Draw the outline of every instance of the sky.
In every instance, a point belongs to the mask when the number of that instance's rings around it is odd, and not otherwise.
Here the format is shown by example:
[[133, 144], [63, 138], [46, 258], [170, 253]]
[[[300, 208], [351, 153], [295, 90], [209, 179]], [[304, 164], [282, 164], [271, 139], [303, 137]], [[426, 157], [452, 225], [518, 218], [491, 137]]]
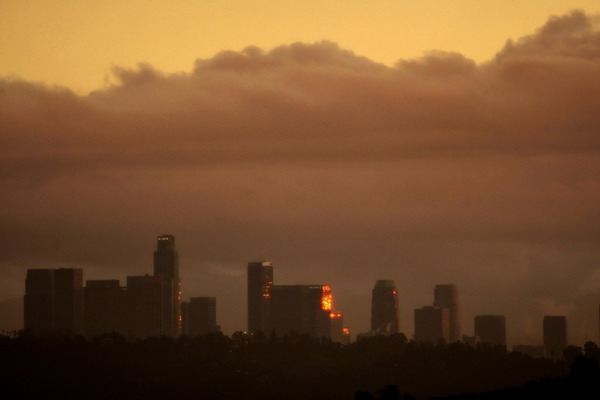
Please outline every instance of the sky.
[[376, 279], [393, 279], [398, 287], [402, 332], [413, 335], [413, 309], [432, 304], [434, 284], [455, 283], [458, 288], [464, 334], [472, 334], [474, 315], [505, 314], [510, 344], [540, 344], [543, 315], [567, 315], [571, 343], [598, 340], [598, 306], [600, 302], [600, 34], [600, 3], [579, 1], [436, 1], [305, 2], [271, 1], [207, 1], [107, 1], [0, 1], [0, 322], [0, 329], [20, 329], [25, 276], [27, 268], [83, 267], [85, 279], [118, 279], [152, 272], [152, 255], [158, 234], [175, 234], [185, 296], [217, 296], [218, 321], [226, 334], [246, 328], [246, 262], [272, 259], [276, 284], [332, 284], [335, 308], [341, 309], [353, 334], [369, 330], [371, 290]]

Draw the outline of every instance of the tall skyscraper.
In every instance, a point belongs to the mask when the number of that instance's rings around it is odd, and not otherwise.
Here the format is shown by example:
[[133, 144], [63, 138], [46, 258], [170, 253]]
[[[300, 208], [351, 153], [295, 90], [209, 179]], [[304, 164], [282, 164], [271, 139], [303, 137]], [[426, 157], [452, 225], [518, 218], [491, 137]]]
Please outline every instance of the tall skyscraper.
[[547, 357], [558, 359], [563, 357], [563, 351], [567, 346], [567, 324], [565, 316], [545, 316], [543, 320], [543, 341]]
[[448, 308], [439, 308], [430, 306], [426, 306], [419, 309], [414, 309], [414, 316], [415, 329], [414, 340], [417, 342], [423, 342], [436, 343], [440, 340], [444, 340], [445, 342], [449, 342], [450, 322], [450, 314]]
[[127, 309], [127, 315], [125, 335], [140, 338], [165, 335], [163, 306], [165, 303], [163, 300], [164, 288], [161, 276], [154, 276], [147, 275], [143, 276], [127, 276], [127, 293], [126, 297]]
[[247, 268], [247, 293], [248, 299], [247, 303], [248, 309], [248, 331], [254, 333], [260, 331], [266, 334], [271, 333], [268, 332], [271, 289], [273, 285], [273, 267], [271, 262], [267, 261], [257, 261], [253, 262], [249, 262]]
[[499, 315], [481, 315], [474, 318], [474, 330], [475, 336], [479, 336], [481, 342], [496, 345], [506, 346], [506, 321], [505, 316]]
[[382, 334], [386, 335], [400, 333], [399, 322], [399, 311], [397, 291], [395, 284], [393, 280], [377, 280], [372, 291], [371, 326], [371, 331], [377, 334]]
[[57, 331], [73, 334], [84, 334], [84, 311], [83, 288], [83, 269], [61, 268], [54, 270], [55, 302], [55, 327]]
[[29, 331], [39, 334], [49, 333], [54, 330], [54, 273], [52, 269], [28, 269], [25, 284], [24, 309], [24, 328]]
[[327, 285], [275, 285], [271, 287], [269, 328], [279, 336], [295, 333], [300, 334], [307, 334], [316, 337], [330, 337], [331, 329], [330, 313], [332, 312], [332, 302], [331, 287]]
[[84, 316], [86, 336], [90, 337], [106, 333], [117, 332], [124, 333], [126, 317], [125, 313], [126, 301], [125, 296], [126, 294], [125, 289], [120, 286], [119, 280], [88, 280], [84, 289], [84, 297], [85, 311]]
[[455, 284], [444, 284], [442, 285], [436, 285], [434, 291], [434, 307], [441, 308], [445, 308], [449, 310], [449, 319], [450, 323], [449, 338], [449, 342], [455, 342], [460, 340], [461, 336], [461, 328], [459, 312], [458, 292]]
[[154, 253], [154, 275], [162, 278], [163, 292], [163, 302], [162, 306], [163, 318], [163, 334], [170, 336], [178, 336], [181, 331], [181, 284], [179, 272], [179, 264], [178, 253], [175, 248], [175, 236], [168, 234], [164, 234], [157, 237], [157, 249]]
[[188, 314], [189, 322], [189, 334], [193, 336], [216, 332], [219, 330], [216, 320], [216, 297], [191, 297], [189, 304]]
[[46, 333], [52, 331], [63, 334], [83, 334], [83, 269], [62, 268], [60, 269], [34, 269], [28, 270], [26, 281], [26, 288], [24, 314], [25, 328], [41, 333]]

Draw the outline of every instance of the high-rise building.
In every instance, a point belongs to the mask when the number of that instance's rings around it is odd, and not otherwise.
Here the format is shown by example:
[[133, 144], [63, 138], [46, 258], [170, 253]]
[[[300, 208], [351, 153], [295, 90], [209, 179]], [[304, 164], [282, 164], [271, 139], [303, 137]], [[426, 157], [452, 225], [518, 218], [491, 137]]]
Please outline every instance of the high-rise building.
[[399, 333], [399, 311], [397, 291], [395, 284], [393, 280], [377, 280], [372, 291], [371, 326], [372, 332], [376, 334], [386, 334], [384, 335]]
[[505, 316], [499, 315], [482, 315], [478, 316], [475, 316], [474, 323], [474, 328], [475, 336], [479, 336], [480, 342], [496, 345], [506, 346], [506, 321]]
[[41, 333], [47, 333], [51, 331], [63, 334], [83, 334], [83, 269], [62, 268], [60, 269], [29, 269], [27, 275], [24, 314], [25, 328]]
[[178, 336], [181, 331], [181, 284], [179, 272], [179, 264], [178, 253], [175, 248], [175, 236], [168, 234], [164, 234], [157, 237], [157, 249], [154, 253], [154, 275], [162, 278], [163, 292], [162, 300], [163, 324], [164, 334], [170, 336]]
[[343, 313], [339, 311], [334, 311], [332, 310], [329, 315], [330, 317], [330, 328], [329, 337], [333, 342], [337, 342], [343, 344], [348, 344], [350, 341], [349, 329], [344, 327], [343, 318]]
[[189, 302], [188, 317], [189, 334], [193, 336], [216, 332], [219, 330], [216, 320], [216, 297], [192, 297]]
[[143, 276], [127, 276], [127, 293], [126, 297], [127, 309], [127, 318], [125, 331], [125, 335], [140, 338], [163, 335], [165, 331], [164, 326], [163, 299], [164, 288], [161, 276], [154, 276], [147, 275]]
[[327, 285], [273, 285], [270, 292], [270, 329], [280, 336], [288, 334], [308, 334], [315, 337], [330, 337], [331, 331], [331, 325], [330, 314], [332, 310], [332, 302], [331, 287]]
[[54, 330], [54, 273], [52, 269], [28, 269], [25, 284], [24, 309], [24, 329], [40, 334], [48, 333]]
[[106, 333], [116, 332], [123, 333], [125, 330], [125, 321], [126, 317], [125, 312], [126, 303], [125, 294], [126, 296], [125, 288], [121, 287], [119, 280], [88, 280], [84, 289], [84, 297], [85, 311], [84, 316], [86, 336], [90, 337]]
[[273, 285], [273, 267], [271, 262], [267, 261], [257, 261], [253, 262], [249, 262], [247, 268], [247, 293], [248, 299], [247, 303], [248, 309], [248, 331], [253, 333], [261, 331], [267, 335], [269, 328], [269, 317], [271, 289]]
[[563, 351], [567, 346], [567, 324], [565, 316], [545, 316], [543, 320], [543, 341], [547, 357], [558, 359], [563, 357]]
[[429, 306], [425, 306], [420, 309], [414, 309], [414, 315], [415, 329], [414, 340], [417, 342], [425, 342], [436, 343], [441, 340], [447, 342], [449, 341], [450, 321], [450, 314], [448, 309]]
[[449, 309], [449, 322], [450, 326], [449, 335], [449, 342], [455, 342], [460, 340], [461, 336], [461, 328], [459, 310], [458, 293], [456, 285], [452, 284], [444, 284], [440, 285], [436, 285], [434, 291], [434, 307], [442, 309]]
[[84, 334], [84, 312], [83, 289], [83, 270], [74, 268], [61, 268], [54, 270], [55, 304], [55, 327], [58, 332], [63, 332], [73, 334]]
[[181, 305], [182, 325], [181, 334], [184, 335], [190, 335], [189, 322], [189, 309], [190, 303], [185, 301], [182, 301]]

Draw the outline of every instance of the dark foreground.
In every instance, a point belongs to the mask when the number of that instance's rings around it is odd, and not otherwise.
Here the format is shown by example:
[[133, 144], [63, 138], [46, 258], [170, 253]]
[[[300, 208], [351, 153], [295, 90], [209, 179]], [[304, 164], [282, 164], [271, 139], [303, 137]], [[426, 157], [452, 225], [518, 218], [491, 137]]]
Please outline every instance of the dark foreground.
[[480, 346], [476, 348], [461, 344], [425, 345], [408, 342], [403, 335], [373, 337], [346, 346], [304, 337], [277, 339], [254, 338], [238, 333], [230, 338], [220, 334], [178, 339], [156, 338], [139, 341], [129, 341], [115, 333], [86, 340], [80, 337], [39, 338], [22, 335], [16, 337], [0, 336], [0, 397], [9, 398], [80, 400], [109, 399], [113, 400], [194, 399], [334, 400], [371, 399], [451, 398], [470, 399], [600, 399], [600, 349], [594, 343], [587, 343], [584, 349], [572, 347], [567, 349], [565, 362], [533, 358], [517, 353], [508, 353], [501, 347]]

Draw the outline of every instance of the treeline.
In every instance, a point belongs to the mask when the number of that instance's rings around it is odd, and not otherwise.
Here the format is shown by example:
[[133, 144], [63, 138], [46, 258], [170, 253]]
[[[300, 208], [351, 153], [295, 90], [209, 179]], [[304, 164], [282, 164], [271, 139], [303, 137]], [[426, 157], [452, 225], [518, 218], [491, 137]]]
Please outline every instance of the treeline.
[[229, 337], [219, 333], [195, 337], [181, 337], [177, 339], [161, 337], [133, 341], [116, 334], [101, 335], [89, 340], [79, 337], [34, 337], [23, 333], [13, 336], [0, 336], [0, 393], [13, 398], [77, 400], [109, 399], [114, 400], [191, 399], [338, 400], [386, 399], [405, 400], [459, 395], [463, 398], [517, 398], [519, 390], [539, 391], [548, 389], [551, 393], [570, 392], [592, 381], [598, 386], [600, 350], [597, 345], [588, 342], [584, 349], [571, 347], [566, 352], [566, 360], [535, 359], [519, 353], [507, 352], [504, 348], [481, 345], [476, 348], [460, 343], [432, 345], [410, 342], [402, 335], [370, 337], [345, 346], [304, 336], [269, 338], [262, 335], [251, 336], [238, 332]]

